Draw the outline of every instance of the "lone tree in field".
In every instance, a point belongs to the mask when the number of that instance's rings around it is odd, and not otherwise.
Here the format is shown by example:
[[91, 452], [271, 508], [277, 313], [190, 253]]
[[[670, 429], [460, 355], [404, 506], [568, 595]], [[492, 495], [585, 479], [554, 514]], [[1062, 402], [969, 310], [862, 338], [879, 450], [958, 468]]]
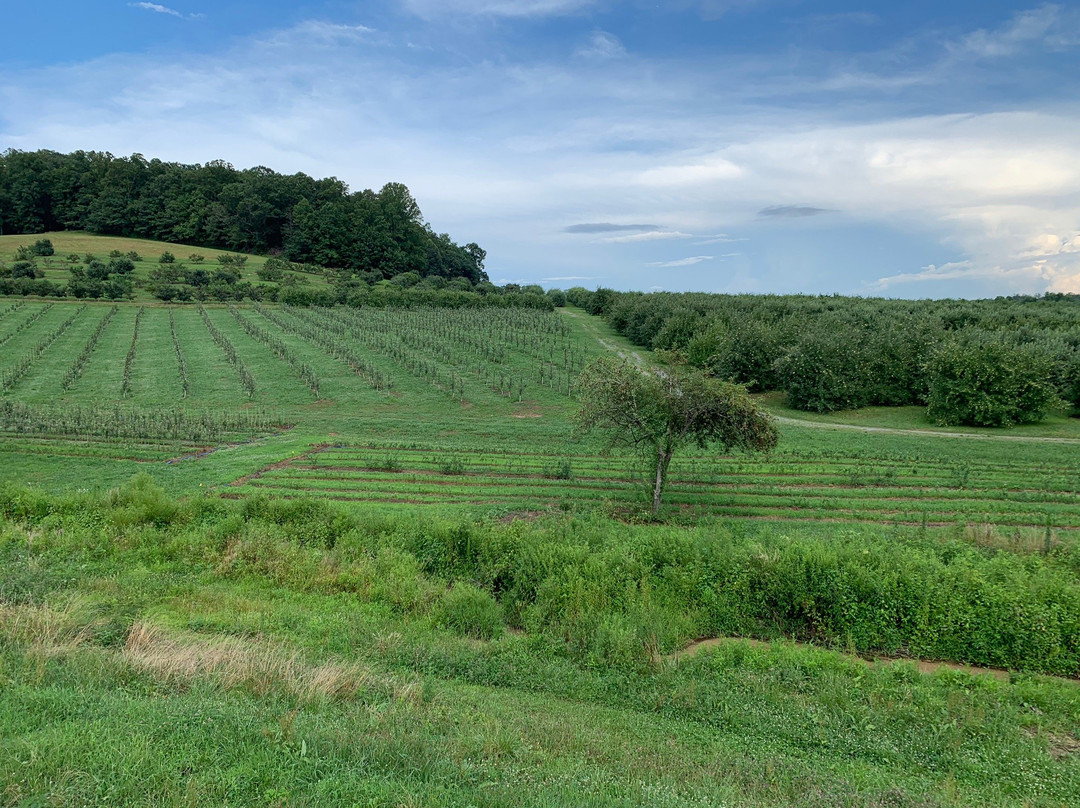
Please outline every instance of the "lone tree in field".
[[578, 387], [581, 406], [575, 417], [576, 426], [585, 430], [600, 429], [607, 432], [610, 447], [628, 447], [638, 450], [650, 467], [655, 462], [655, 482], [653, 488], [653, 513], [658, 514], [670, 464], [675, 452], [690, 442], [702, 448], [717, 446], [723, 451], [735, 448], [753, 451], [767, 451], [776, 446], [778, 434], [772, 419], [758, 409], [744, 387], [718, 380], [674, 357], [668, 368], [646, 370], [616, 356], [603, 356], [590, 363], [579, 376]]

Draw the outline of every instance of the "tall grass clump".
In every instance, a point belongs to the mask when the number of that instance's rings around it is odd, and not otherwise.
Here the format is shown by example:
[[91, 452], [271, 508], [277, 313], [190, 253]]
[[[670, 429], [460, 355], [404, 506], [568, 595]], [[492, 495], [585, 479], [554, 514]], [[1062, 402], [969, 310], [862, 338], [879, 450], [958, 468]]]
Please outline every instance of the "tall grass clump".
[[455, 632], [463, 636], [484, 640], [492, 640], [501, 634], [504, 627], [501, 607], [491, 594], [467, 582], [458, 582], [445, 592], [437, 608], [437, 622]]

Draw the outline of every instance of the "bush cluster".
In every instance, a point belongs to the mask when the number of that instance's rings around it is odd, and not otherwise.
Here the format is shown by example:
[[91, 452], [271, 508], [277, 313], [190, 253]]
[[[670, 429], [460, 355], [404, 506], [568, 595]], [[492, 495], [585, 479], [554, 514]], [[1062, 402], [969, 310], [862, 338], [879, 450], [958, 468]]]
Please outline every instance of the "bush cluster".
[[607, 319], [620, 332], [641, 346], [683, 352], [691, 363], [757, 391], [781, 390], [796, 409], [823, 412], [872, 406], [928, 405], [928, 416], [941, 424], [999, 426], [1036, 421], [1061, 404], [1080, 411], [1080, 296], [1059, 294], [976, 301], [908, 301], [834, 297], [639, 293], [574, 288], [565, 293], [570, 302]]

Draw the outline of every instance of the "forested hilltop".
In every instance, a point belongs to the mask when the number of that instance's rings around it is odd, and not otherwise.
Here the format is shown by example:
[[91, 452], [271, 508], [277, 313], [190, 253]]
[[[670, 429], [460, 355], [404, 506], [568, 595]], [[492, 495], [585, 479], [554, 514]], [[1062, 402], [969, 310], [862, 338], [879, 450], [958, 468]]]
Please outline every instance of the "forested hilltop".
[[1040, 420], [1052, 409], [1080, 410], [1080, 295], [1053, 294], [978, 300], [898, 300], [832, 296], [727, 295], [699, 293], [644, 293], [576, 288], [567, 292], [568, 301], [608, 320], [613, 327], [640, 346], [684, 352], [690, 362], [720, 376], [748, 385], [752, 391], [783, 390], [792, 408], [824, 412], [868, 406], [926, 405], [929, 418], [944, 425], [1003, 426]]
[[221, 161], [190, 165], [145, 158], [140, 154], [118, 158], [109, 153], [78, 151], [66, 155], [46, 150], [30, 152], [9, 150], [0, 154], [0, 234], [19, 234], [81, 229], [98, 234], [143, 238], [247, 253], [280, 255], [289, 261], [348, 270], [375, 280], [415, 271], [421, 277], [465, 278], [474, 284], [488, 279], [483, 266], [485, 251], [473, 242], [462, 246], [425, 224], [419, 207], [406, 185], [388, 182], [380, 191], [351, 192], [345, 183], [335, 178], [314, 179], [302, 173], [285, 176], [263, 166], [241, 170]]

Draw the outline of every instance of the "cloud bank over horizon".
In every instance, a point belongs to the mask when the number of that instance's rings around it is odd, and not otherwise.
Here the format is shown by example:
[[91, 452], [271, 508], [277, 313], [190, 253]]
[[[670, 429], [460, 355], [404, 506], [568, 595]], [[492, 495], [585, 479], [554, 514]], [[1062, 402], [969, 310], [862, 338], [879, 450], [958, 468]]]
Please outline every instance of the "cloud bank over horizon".
[[[341, 178], [355, 190], [400, 180], [410, 187], [434, 229], [486, 247], [490, 274], [555, 286], [567, 279], [616, 288], [873, 294], [916, 297], [1080, 291], [1080, 106], [1069, 93], [1080, 53], [1080, 15], [1064, 6], [971, 7], [941, 20], [840, 7], [826, 16], [771, 10], [766, 4], [684, 3], [670, 9], [569, 0], [405, 0], [364, 5], [366, 15], [348, 14], [330, 3], [277, 13], [270, 2], [261, 21], [225, 0], [211, 15], [187, 25], [201, 9], [143, 3], [117, 6], [117, 19], [146, 33], [146, 48], [108, 47], [77, 59], [0, 58], [0, 148], [108, 151], [185, 162], [225, 161]], [[689, 248], [733, 241], [740, 252], [714, 257]], [[169, 28], [198, 29], [199, 46]]]

